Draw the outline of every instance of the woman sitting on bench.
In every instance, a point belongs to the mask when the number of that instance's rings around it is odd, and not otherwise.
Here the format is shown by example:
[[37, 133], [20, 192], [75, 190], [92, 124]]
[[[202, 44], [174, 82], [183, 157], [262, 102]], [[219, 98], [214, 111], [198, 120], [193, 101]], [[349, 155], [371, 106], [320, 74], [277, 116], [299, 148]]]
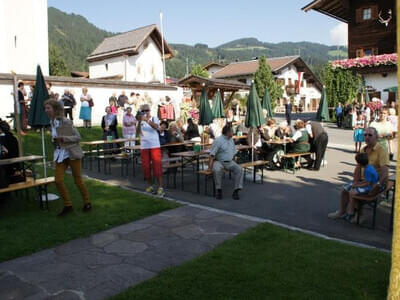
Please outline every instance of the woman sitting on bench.
[[[307, 131], [305, 127], [305, 123], [301, 120], [297, 120], [294, 125], [294, 129], [296, 130], [292, 137], [289, 139], [292, 143], [288, 152], [291, 153], [306, 153], [310, 151], [309, 136]], [[295, 167], [300, 169], [300, 165], [299, 158], [296, 158], [296, 162]], [[308, 161], [312, 159], [309, 156], [305, 157]]]
[[[10, 130], [10, 127], [8, 123], [0, 119], [0, 147], [2, 152], [0, 156], [0, 159], [7, 159], [14, 158], [19, 156], [18, 142], [16, 138]], [[17, 163], [18, 164], [13, 164], [4, 166], [4, 170], [5, 174], [8, 184], [15, 183], [21, 181], [22, 175], [16, 175], [16, 171], [17, 172], [21, 170], [21, 166]], [[25, 180], [24, 177], [22, 180]]]

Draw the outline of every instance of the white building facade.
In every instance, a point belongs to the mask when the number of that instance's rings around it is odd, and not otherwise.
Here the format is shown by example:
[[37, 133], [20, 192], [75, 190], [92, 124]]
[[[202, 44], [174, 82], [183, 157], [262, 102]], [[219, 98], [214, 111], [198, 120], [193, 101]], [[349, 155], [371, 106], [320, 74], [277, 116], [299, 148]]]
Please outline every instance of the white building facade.
[[[89, 66], [89, 77], [93, 79], [100, 78], [111, 78], [120, 79], [125, 81], [144, 82], [157, 82], [164, 83], [163, 57], [161, 45], [162, 41], [160, 33], [155, 25], [151, 25], [146, 27], [141, 28], [122, 34], [107, 38], [96, 48], [88, 58]], [[172, 52], [167, 43], [164, 41], [165, 58], [169, 58], [173, 56]]]
[[40, 66], [44, 75], [49, 75], [48, 34], [47, 0], [20, 0], [16, 1], [6, 0], [0, 0], [0, 73], [7, 73], [14, 72], [20, 74], [36, 74], [36, 70], [38, 63]]
[[[175, 115], [179, 117], [180, 111], [180, 107], [183, 97], [183, 88], [170, 86], [162, 84], [139, 84], [134, 82], [130, 82], [113, 80], [100, 80], [63, 77], [50, 76], [45, 78], [46, 82], [52, 84], [51, 92], [57, 93], [61, 96], [67, 88], [74, 96], [77, 103], [73, 110], [74, 122], [74, 126], [82, 126], [83, 122], [79, 119], [80, 105], [80, 97], [82, 93], [82, 88], [87, 86], [89, 95], [93, 98], [94, 104], [92, 111], [92, 125], [100, 125], [102, 116], [105, 114], [105, 107], [109, 105], [109, 98], [114, 92], [118, 98], [123, 90], [128, 97], [132, 92], [140, 94], [150, 106], [152, 111], [152, 115], [156, 116], [159, 104], [165, 101], [166, 96], [170, 97], [172, 103], [175, 109]], [[14, 112], [13, 83], [11, 74], [0, 74], [0, 118], [4, 119]], [[18, 80], [23, 81], [27, 92], [29, 91], [29, 85], [34, 84], [35, 76], [31, 75], [18, 75]]]
[[[292, 99], [293, 104], [297, 107], [301, 105], [304, 111], [317, 111], [321, 95], [322, 85], [298, 55], [288, 57], [269, 58], [267, 62], [270, 66], [276, 81], [282, 85], [283, 93], [283, 97], [277, 101], [276, 111], [282, 110], [286, 99]], [[252, 60], [254, 61], [234, 62], [213, 74], [213, 78], [236, 80], [250, 85], [254, 79], [254, 75], [258, 68], [258, 60]]]

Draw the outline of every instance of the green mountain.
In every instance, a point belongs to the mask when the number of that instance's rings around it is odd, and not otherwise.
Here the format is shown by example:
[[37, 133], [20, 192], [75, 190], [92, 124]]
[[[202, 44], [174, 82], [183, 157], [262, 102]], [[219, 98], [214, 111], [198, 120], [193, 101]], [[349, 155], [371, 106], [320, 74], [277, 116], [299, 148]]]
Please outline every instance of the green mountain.
[[65, 61], [70, 72], [71, 71], [87, 71], [88, 69], [86, 58], [105, 37], [112, 35], [112, 33], [102, 30], [87, 21], [87, 19], [79, 15], [65, 13], [53, 7], [48, 7], [48, 18], [49, 46], [54, 45]]
[[[179, 78], [183, 77], [186, 73], [186, 68], [196, 64], [205, 64], [211, 61], [220, 61], [226, 63], [247, 60], [264, 55], [268, 57], [275, 57], [300, 54], [305, 61], [318, 76], [322, 66], [328, 61], [339, 57], [344, 58], [348, 49], [342, 48], [338, 50], [336, 46], [328, 46], [316, 43], [306, 42], [292, 42], [270, 43], [261, 42], [255, 38], [243, 38], [226, 43], [214, 48], [209, 48], [208, 45], [199, 43], [193, 46], [182, 44], [170, 44], [175, 53], [175, 57], [166, 62], [167, 75], [172, 77]], [[87, 71], [88, 69], [86, 58], [104, 38], [113, 34], [113, 33], [102, 30], [90, 23], [83, 17], [79, 15], [65, 13], [55, 8], [49, 7], [48, 12], [49, 34], [49, 44], [55, 46], [63, 59], [65, 60], [67, 66], [70, 71]]]

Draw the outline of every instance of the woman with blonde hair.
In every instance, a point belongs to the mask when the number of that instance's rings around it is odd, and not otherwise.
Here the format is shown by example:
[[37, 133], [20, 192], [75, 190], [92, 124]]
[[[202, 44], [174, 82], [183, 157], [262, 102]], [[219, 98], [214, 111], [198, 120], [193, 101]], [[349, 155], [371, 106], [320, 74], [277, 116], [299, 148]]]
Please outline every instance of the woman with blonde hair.
[[91, 96], [88, 94], [88, 90], [86, 87], [82, 87], [82, 94], [80, 97], [81, 105], [79, 118], [83, 120], [85, 129], [86, 128], [91, 128], [91, 113], [93, 104], [93, 100]]
[[164, 191], [162, 185], [162, 156], [158, 131], [159, 127], [159, 121], [157, 117], [152, 117], [151, 114], [150, 107], [147, 103], [140, 106], [140, 111], [138, 115], [139, 120], [137, 130], [140, 136], [141, 159], [143, 175], [148, 185], [145, 192], [154, 193], [153, 182], [153, 177], [155, 177], [158, 183], [157, 195], [164, 196]]
[[92, 206], [89, 201], [89, 197], [87, 189], [83, 182], [81, 168], [81, 160], [83, 156], [82, 150], [79, 144], [81, 138], [78, 131], [73, 125], [72, 121], [64, 117], [63, 105], [58, 101], [54, 100], [47, 100], [45, 103], [45, 111], [50, 119], [51, 131], [52, 139], [55, 150], [54, 151], [54, 162], [56, 163], [55, 174], [55, 180], [57, 188], [64, 201], [64, 208], [57, 216], [65, 216], [73, 211], [71, 199], [70, 198], [64, 182], [65, 171], [70, 167], [72, 171], [72, 175], [77, 186], [81, 193], [84, 204], [83, 211], [87, 212], [91, 210]]

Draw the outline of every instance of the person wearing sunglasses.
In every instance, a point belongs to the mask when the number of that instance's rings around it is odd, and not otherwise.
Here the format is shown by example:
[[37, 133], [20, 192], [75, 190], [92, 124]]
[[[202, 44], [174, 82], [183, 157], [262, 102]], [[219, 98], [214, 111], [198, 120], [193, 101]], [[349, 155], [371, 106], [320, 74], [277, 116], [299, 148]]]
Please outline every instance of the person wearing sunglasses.
[[137, 128], [140, 138], [141, 158], [143, 175], [148, 185], [145, 192], [154, 193], [155, 191], [153, 187], [153, 178], [157, 179], [158, 187], [156, 192], [158, 196], [164, 196], [164, 191], [162, 185], [162, 156], [158, 131], [159, 127], [159, 118], [151, 116], [150, 106], [147, 104], [140, 105], [140, 114], [138, 126]]
[[[387, 151], [377, 142], [378, 138], [378, 134], [377, 130], [373, 127], [367, 127], [364, 132], [364, 138], [366, 145], [361, 149], [361, 153], [368, 153], [368, 164], [373, 166], [378, 173], [378, 182], [375, 183], [369, 193], [371, 195], [376, 195], [386, 189], [388, 174], [389, 159]], [[349, 205], [350, 197], [349, 191], [343, 189], [341, 193], [340, 208], [336, 211], [329, 214], [328, 213], [328, 217], [332, 219], [340, 219], [346, 217], [346, 209]], [[362, 181], [362, 168], [357, 164], [353, 176], [353, 182], [354, 184]]]

